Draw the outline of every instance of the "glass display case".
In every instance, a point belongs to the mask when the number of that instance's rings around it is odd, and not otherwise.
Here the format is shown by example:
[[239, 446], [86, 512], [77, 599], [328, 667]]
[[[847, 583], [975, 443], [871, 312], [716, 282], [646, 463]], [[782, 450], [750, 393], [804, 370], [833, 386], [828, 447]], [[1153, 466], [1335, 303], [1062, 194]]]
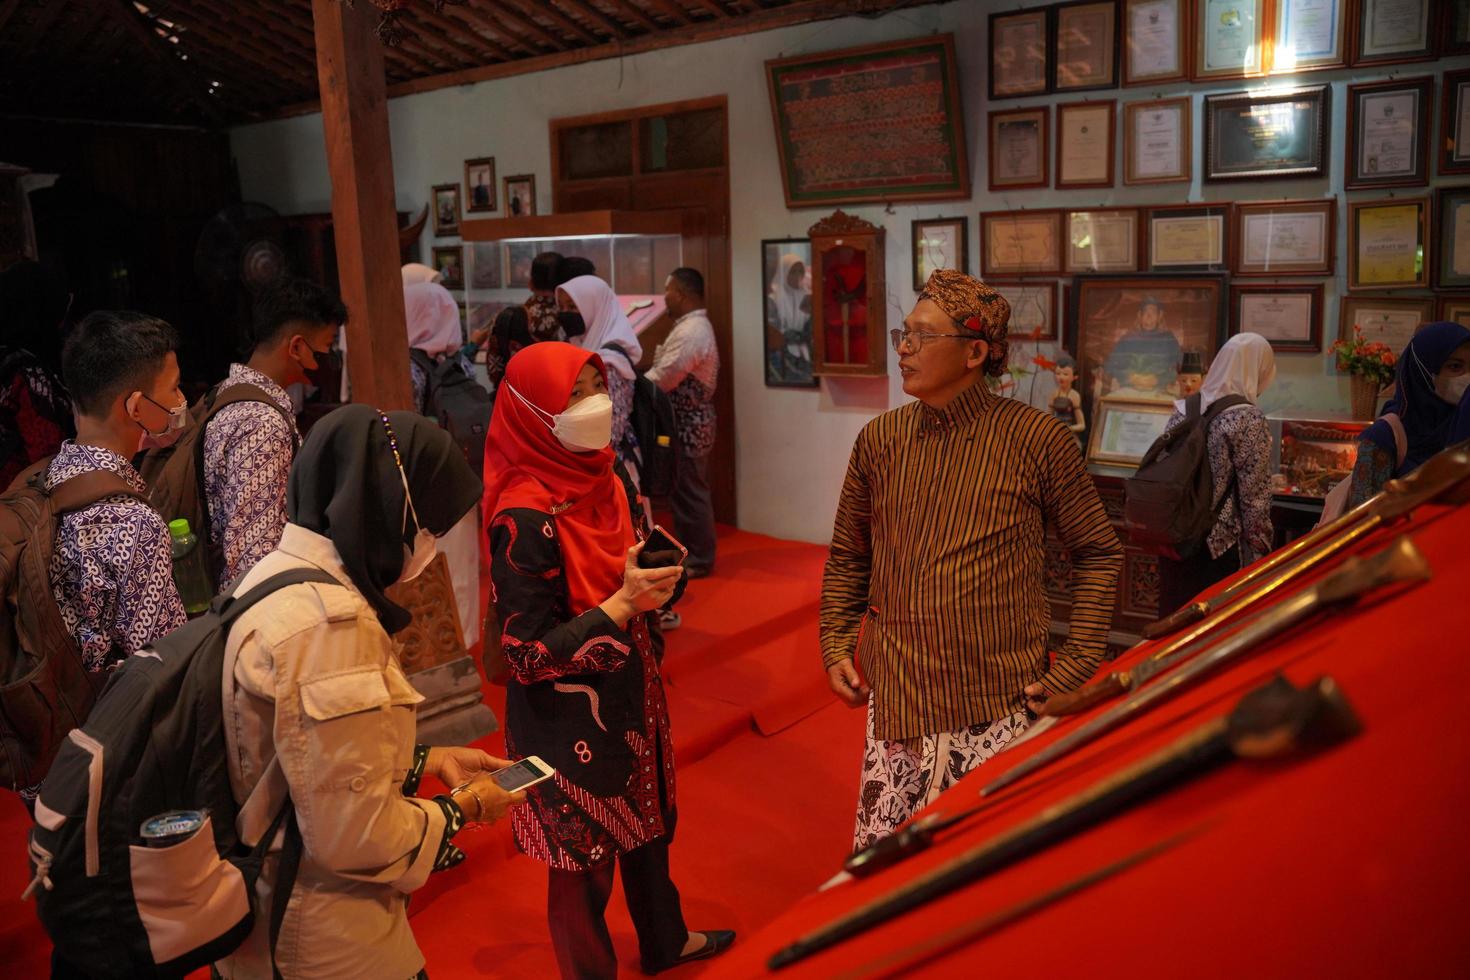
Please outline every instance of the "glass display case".
[[816, 375], [881, 376], [887, 374], [886, 293], [884, 274], [884, 228], [838, 211], [809, 228], [812, 254], [813, 340]]
[[1273, 454], [1271, 462], [1272, 486], [1274, 494], [1319, 500], [1336, 484], [1350, 475], [1356, 460], [1357, 441], [1370, 422], [1335, 419], [1290, 419], [1273, 417], [1267, 420], [1272, 432]]

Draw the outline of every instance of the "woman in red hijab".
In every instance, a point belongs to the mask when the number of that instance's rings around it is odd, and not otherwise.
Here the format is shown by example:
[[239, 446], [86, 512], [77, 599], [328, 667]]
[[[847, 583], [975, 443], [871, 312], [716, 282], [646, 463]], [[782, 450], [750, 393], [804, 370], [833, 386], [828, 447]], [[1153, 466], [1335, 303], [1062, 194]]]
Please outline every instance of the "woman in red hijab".
[[643, 970], [650, 973], [721, 952], [734, 941], [733, 931], [688, 932], [677, 891], [669, 876], [668, 851], [675, 825], [673, 755], [664, 691], [649, 636], [647, 616], [671, 599], [683, 572], [677, 567], [640, 569], [641, 533], [610, 447], [612, 412], [602, 359], [594, 353], [557, 341], [526, 346], [509, 361], [487, 439], [484, 480], [494, 597], [509, 676], [505, 743], [512, 758], [536, 754], [556, 770], [556, 777], [528, 790], [529, 805], [518, 808], [512, 826], [519, 849], [549, 865], [548, 923], [563, 977], [615, 978], [616, 959], [604, 916], [617, 863], [640, 947]]

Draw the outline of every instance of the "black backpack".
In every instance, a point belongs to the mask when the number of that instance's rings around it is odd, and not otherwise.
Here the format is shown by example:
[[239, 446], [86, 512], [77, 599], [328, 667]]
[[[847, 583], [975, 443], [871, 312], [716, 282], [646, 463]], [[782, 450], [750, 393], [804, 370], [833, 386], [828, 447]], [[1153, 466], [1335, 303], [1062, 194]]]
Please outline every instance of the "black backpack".
[[634, 365], [630, 356], [617, 344], [609, 344], [603, 350], [616, 352], [632, 365], [635, 373], [633, 399], [629, 425], [638, 443], [640, 459], [639, 472], [642, 493], [645, 497], [666, 496], [673, 492], [677, 462], [677, 450], [674, 441], [677, 437], [677, 422], [675, 410], [670, 396]]
[[1250, 401], [1241, 395], [1230, 395], [1213, 402], [1203, 416], [1200, 412], [1201, 397], [1197, 392], [1185, 401], [1185, 418], [1174, 428], [1157, 439], [1144, 456], [1134, 476], [1125, 482], [1124, 522], [1134, 546], [1174, 560], [1192, 557], [1203, 546], [1228, 495], [1215, 504], [1213, 475], [1208, 452], [1208, 433], [1211, 422], [1224, 410]]
[[427, 379], [424, 415], [434, 419], [446, 430], [460, 447], [476, 475], [482, 472], [483, 454], [492, 408], [489, 392], [464, 370], [459, 357], [450, 355], [437, 362], [425, 350], [410, 348], [411, 359], [425, 372]]
[[[236, 833], [237, 806], [231, 789], [222, 714], [222, 677], [226, 640], [231, 624], [256, 602], [283, 587], [306, 582], [337, 583], [318, 569], [297, 569], [274, 575], [240, 597], [218, 596], [207, 612], [128, 658], [116, 669], [82, 728], [71, 730], [42, 785], [28, 846], [33, 880], [26, 893], [36, 896], [39, 917], [64, 962], [94, 978], [179, 977], [232, 953], [250, 934], [255, 920], [255, 885], [267, 849], [284, 822], [288, 829], [271, 911], [272, 949], [303, 849], [289, 801], [253, 848]], [[206, 811], [207, 823], [190, 837], [166, 847], [144, 847], [139, 829], [148, 818], [175, 810]]]

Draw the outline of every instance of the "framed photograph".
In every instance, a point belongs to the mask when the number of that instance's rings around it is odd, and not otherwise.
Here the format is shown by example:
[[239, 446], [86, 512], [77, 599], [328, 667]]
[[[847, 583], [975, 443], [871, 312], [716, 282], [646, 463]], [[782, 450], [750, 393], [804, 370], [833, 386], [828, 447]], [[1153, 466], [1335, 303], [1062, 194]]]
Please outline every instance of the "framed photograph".
[[1470, 70], [1445, 72], [1441, 102], [1441, 113], [1439, 171], [1440, 175], [1449, 175], [1470, 173]]
[[495, 162], [493, 157], [465, 160], [465, 196], [467, 212], [492, 212], [497, 209]]
[[1350, 10], [1349, 0], [1276, 0], [1274, 37], [1271, 70], [1274, 74], [1290, 73], [1344, 67], [1347, 63]]
[[1408, 288], [1428, 285], [1430, 252], [1428, 231], [1429, 203], [1428, 198], [1349, 202], [1348, 229], [1348, 289], [1371, 289]]
[[1348, 86], [1346, 187], [1350, 189], [1397, 186], [1422, 186], [1428, 183], [1429, 141], [1434, 79], [1425, 77]]
[[1054, 7], [1055, 55], [1053, 82], [1053, 91], [1060, 92], [1116, 87], [1118, 75], [1118, 36], [1117, 23], [1118, 9], [1116, 0], [1083, 0], [1059, 4]]
[[1235, 204], [1231, 239], [1233, 273], [1239, 276], [1332, 275], [1334, 270], [1336, 199]]
[[535, 180], [534, 173], [504, 177], [504, 185], [505, 211], [508, 216], [533, 216], [537, 214], [536, 203]]
[[1263, 60], [1265, 44], [1266, 0], [1194, 0], [1196, 44], [1192, 75], [1193, 81], [1243, 78], [1263, 74], [1265, 70]]
[[1326, 172], [1326, 128], [1329, 116], [1330, 87], [1324, 85], [1265, 95], [1244, 92], [1205, 96], [1203, 137], [1204, 179], [1210, 181], [1324, 176]]
[[1151, 446], [1163, 433], [1174, 409], [1171, 401], [1140, 400], [1108, 397], [1100, 400], [1091, 423], [1086, 459], [1090, 463], [1136, 468]]
[[1360, 294], [1341, 296], [1339, 315], [1339, 340], [1351, 337], [1355, 329], [1361, 329], [1366, 339], [1381, 341], [1397, 353], [1401, 352], [1418, 329], [1426, 323], [1431, 322], [1435, 312], [1434, 298], [1427, 298]]
[[1431, 13], [1432, 0], [1360, 0], [1356, 49], [1353, 61], [1354, 65], [1399, 63], [1432, 59], [1435, 55]]
[[1436, 289], [1470, 289], [1470, 187], [1440, 187], [1435, 193], [1435, 261], [1433, 265], [1433, 284]]
[[466, 246], [469, 263], [469, 283], [472, 290], [501, 289], [503, 280], [502, 259], [502, 244], [497, 242], [473, 242]]
[[1188, 96], [1154, 101], [1127, 103], [1124, 108], [1124, 184], [1131, 185], [1188, 182], [1192, 180], [1192, 151], [1191, 100]]
[[1146, 209], [1147, 264], [1150, 271], [1226, 271], [1229, 257], [1228, 243], [1229, 239], [1230, 205], [1226, 203], [1158, 207]]
[[442, 285], [447, 289], [460, 289], [464, 287], [464, 263], [463, 246], [433, 246], [432, 251], [433, 268], [442, 275]]
[[433, 207], [433, 228], [436, 237], [458, 236], [461, 213], [460, 184], [434, 185], [431, 192]]
[[970, 197], [970, 169], [952, 33], [797, 56], [765, 62], [787, 208], [907, 201], [965, 199]]
[[922, 289], [932, 272], [939, 269], [954, 269], [968, 274], [968, 253], [967, 249], [968, 219], [963, 217], [914, 220], [911, 224], [913, 289], [917, 292]]
[[1045, 94], [1049, 87], [1051, 49], [1048, 11], [1045, 7], [1011, 13], [992, 13], [989, 18], [989, 58], [988, 93], [991, 100]]
[[1067, 211], [1067, 251], [1065, 269], [1067, 273], [1090, 272], [1133, 272], [1138, 270], [1139, 243], [1139, 211], [1133, 207]]
[[1046, 187], [1049, 183], [1049, 107], [990, 111], [989, 116], [989, 190], [998, 190]]
[[1022, 211], [982, 212], [980, 217], [981, 263], [982, 276], [1058, 275], [1062, 270], [1062, 212], [1055, 210], [1023, 210]]
[[505, 244], [506, 272], [505, 282], [508, 289], [530, 289], [530, 275], [532, 263], [535, 257], [542, 249], [541, 243], [530, 241], [513, 241]]
[[765, 313], [763, 353], [765, 385], [769, 387], [814, 388], [820, 383], [813, 373], [811, 283], [811, 242], [807, 239], [774, 239], [761, 242]]
[[1011, 310], [1009, 335], [1013, 340], [1054, 341], [1060, 338], [1060, 289], [1058, 280], [1009, 280], [991, 279], [986, 282], [1007, 300]]
[[1322, 348], [1322, 318], [1324, 286], [1320, 284], [1249, 284], [1230, 286], [1230, 335], [1246, 332], [1259, 334], [1269, 341], [1273, 349], [1279, 352], [1320, 352]]
[[1056, 187], [1060, 189], [1113, 187], [1114, 181], [1116, 100], [1099, 101], [1057, 105]]
[[1124, 0], [1123, 23], [1123, 82], [1125, 86], [1150, 85], [1183, 80], [1188, 78], [1190, 46], [1187, 41], [1190, 25], [1188, 0]]
[[1440, 297], [1438, 304], [1438, 310], [1435, 320], [1456, 322], [1470, 328], [1470, 294], [1459, 294]]
[[1443, 5], [1444, 19], [1440, 34], [1441, 42], [1440, 54], [1444, 57], [1470, 53], [1470, 0], [1453, 0]]

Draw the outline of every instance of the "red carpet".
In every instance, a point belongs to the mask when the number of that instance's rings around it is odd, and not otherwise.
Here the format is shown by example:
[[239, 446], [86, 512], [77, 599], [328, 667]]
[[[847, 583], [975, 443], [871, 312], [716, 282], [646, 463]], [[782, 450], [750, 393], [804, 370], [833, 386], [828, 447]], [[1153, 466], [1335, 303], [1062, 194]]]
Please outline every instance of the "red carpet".
[[[816, 642], [817, 597], [825, 549], [722, 528], [717, 574], [691, 584], [680, 609], [685, 625], [668, 636], [665, 670], [677, 751], [679, 825], [671, 859], [690, 928], [734, 928], [746, 935], [767, 923], [834, 873], [848, 850], [862, 744], [863, 715], [837, 705], [827, 692]], [[412, 923], [434, 980], [462, 977], [540, 978], [557, 975], [545, 922], [545, 867], [515, 852], [507, 825], [465, 832], [458, 839], [471, 858], [463, 866], [435, 877], [411, 902]], [[29, 822], [15, 796], [0, 798], [0, 850], [9, 857], [0, 864], [0, 959], [7, 977], [42, 977], [46, 972], [50, 944], [19, 894], [28, 880], [24, 836]], [[636, 939], [618, 890], [607, 916], [624, 974], [638, 977]], [[487, 701], [503, 718], [504, 689], [486, 685]], [[498, 733], [478, 744], [499, 755], [504, 742]], [[667, 973], [672, 978], [698, 975], [700, 964]]]

